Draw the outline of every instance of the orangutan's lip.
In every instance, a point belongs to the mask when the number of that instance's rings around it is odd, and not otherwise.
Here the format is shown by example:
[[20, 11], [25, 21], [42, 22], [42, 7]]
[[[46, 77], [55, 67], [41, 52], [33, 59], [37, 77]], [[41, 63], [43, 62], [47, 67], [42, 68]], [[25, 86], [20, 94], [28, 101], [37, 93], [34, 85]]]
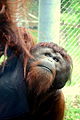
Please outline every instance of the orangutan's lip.
[[48, 71], [49, 72], [51, 72], [53, 74], [52, 70], [48, 67], [44, 65], [40, 65], [42, 64], [38, 65], [40, 67]]

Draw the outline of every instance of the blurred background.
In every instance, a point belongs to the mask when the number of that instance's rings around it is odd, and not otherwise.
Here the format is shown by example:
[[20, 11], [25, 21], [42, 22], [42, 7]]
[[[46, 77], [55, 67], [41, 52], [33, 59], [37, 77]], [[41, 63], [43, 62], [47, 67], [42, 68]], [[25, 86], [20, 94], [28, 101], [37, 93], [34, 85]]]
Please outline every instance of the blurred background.
[[[34, 40], [36, 43], [41, 41], [42, 38], [45, 42], [45, 40], [49, 42], [55, 42], [61, 46], [65, 48], [72, 58], [73, 62], [73, 69], [71, 79], [71, 85], [69, 81], [66, 86], [63, 89], [64, 94], [65, 96], [66, 102], [67, 106], [66, 104], [65, 120], [80, 120], [80, 0], [50, 0], [52, 1], [46, 0], [27, 0], [27, 3], [26, 0], [18, 0], [18, 2], [14, 0], [9, 0], [9, 2], [11, 1], [15, 3], [11, 4], [13, 5], [10, 4], [11, 8], [12, 11], [13, 9], [13, 13], [14, 13], [12, 17], [16, 18], [17, 25], [20, 27], [25, 27], [30, 33], [33, 36]], [[48, 25], [47, 19], [45, 19], [46, 15], [45, 13], [43, 16], [44, 10], [48, 15], [47, 10], [50, 12], [49, 10], [50, 2], [53, 2], [50, 4], [53, 4], [53, 7], [51, 7], [52, 13], [49, 17], [50, 17], [50, 20], [48, 19], [49, 23], [51, 21], [53, 24], [48, 23], [52, 26], [48, 26]], [[44, 19], [44, 23], [42, 24], [40, 20], [40, 19]], [[45, 25], [46, 29], [42, 29], [43, 25], [44, 27]], [[44, 2], [44, 1], [48, 3], [46, 5]], [[41, 12], [41, 7], [43, 8]], [[51, 31], [52, 32], [51, 36], [50, 35]], [[15, 12], [16, 10], [17, 8], [17, 12]], [[19, 3], [19, 4], [16, 3], [20, 2]], [[25, 4], [23, 4], [24, 2], [25, 2]], [[56, 7], [57, 5], [57, 9]], [[40, 26], [41, 24], [42, 26]], [[52, 36], [52, 38], [50, 37]], [[59, 40], [58, 38], [59, 36]], [[15, 22], [15, 19], [14, 20]], [[52, 29], [49, 29], [50, 28]], [[50, 41], [49, 39], [50, 38]]]
[[[59, 45], [65, 48], [71, 56], [73, 61], [73, 70], [71, 78], [71, 84], [68, 83], [63, 89], [64, 94], [65, 96], [66, 102], [67, 106], [66, 104], [65, 120], [80, 120], [80, 0], [61, 0], [60, 3], [60, 26], [59, 41]], [[38, 41], [38, 26], [39, 20], [38, 22], [39, 8], [39, 0], [32, 0], [27, 4], [28, 12], [28, 19], [27, 17], [29, 24], [29, 28], [31, 31], [31, 32], [35, 39], [35, 41]], [[44, 36], [44, 40], [46, 38], [44, 33], [40, 34]], [[58, 19], [59, 16], [57, 15], [56, 19]]]

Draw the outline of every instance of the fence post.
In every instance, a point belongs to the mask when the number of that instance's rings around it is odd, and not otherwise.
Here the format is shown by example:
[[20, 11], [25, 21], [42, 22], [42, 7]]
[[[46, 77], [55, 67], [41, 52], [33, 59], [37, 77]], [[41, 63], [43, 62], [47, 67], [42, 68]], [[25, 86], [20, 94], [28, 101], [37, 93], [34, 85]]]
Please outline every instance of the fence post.
[[59, 35], [60, 21], [60, 0], [39, 0], [39, 17], [38, 32], [38, 38], [40, 42], [44, 42], [45, 41], [50, 42], [54, 42], [58, 44], [59, 44]]

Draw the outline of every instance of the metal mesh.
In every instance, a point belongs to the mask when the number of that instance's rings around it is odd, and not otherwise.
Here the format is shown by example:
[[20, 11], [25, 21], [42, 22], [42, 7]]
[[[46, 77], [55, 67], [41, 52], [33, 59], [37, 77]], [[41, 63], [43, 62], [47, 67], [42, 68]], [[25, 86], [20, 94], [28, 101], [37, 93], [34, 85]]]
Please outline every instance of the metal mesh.
[[60, 45], [65, 48], [72, 57], [73, 61], [73, 68], [72, 81], [74, 82], [72, 82], [75, 86], [76, 84], [76, 83], [80, 81], [80, 0], [61, 0], [61, 18], [60, 22], [61, 26], [60, 31]]
[[[73, 61], [73, 66], [72, 83], [73, 85], [77, 85], [77, 84], [80, 80], [79, 81], [80, 77], [80, 0], [61, 0], [61, 16], [60, 25], [61, 23], [60, 30], [60, 40], [59, 42], [60, 46], [64, 47], [72, 57]], [[9, 1], [13, 1], [11, 2], [10, 2], [11, 10], [14, 10], [14, 14], [13, 14], [16, 20], [17, 20], [18, 26], [24, 26], [28, 28], [28, 24], [29, 26], [29, 28], [35, 28], [38, 24], [38, 10], [39, 0], [17, 0], [18, 1], [14, 0], [7, 0]], [[15, 10], [17, 11], [15, 14]], [[25, 2], [27, 1], [27, 3]], [[29, 21], [29, 25], [28, 23]]]
[[[80, 0], [61, 0], [61, 12], [60, 27], [60, 38], [59, 42], [60, 46], [64, 47], [68, 52], [71, 56], [73, 61], [73, 68], [72, 81], [72, 85], [77, 85], [78, 82], [79, 84], [80, 78]], [[30, 0], [29, 5], [27, 7], [29, 6], [28, 16], [29, 14], [30, 12], [31, 14], [36, 16], [38, 19], [38, 14], [39, 0]], [[29, 19], [30, 15], [28, 18], [30, 22], [31, 23], [29, 23], [32, 28], [34, 27], [32, 26], [36, 26], [38, 25], [37, 22], [34, 22], [39, 20], [35, 18], [34, 17], [34, 16]]]

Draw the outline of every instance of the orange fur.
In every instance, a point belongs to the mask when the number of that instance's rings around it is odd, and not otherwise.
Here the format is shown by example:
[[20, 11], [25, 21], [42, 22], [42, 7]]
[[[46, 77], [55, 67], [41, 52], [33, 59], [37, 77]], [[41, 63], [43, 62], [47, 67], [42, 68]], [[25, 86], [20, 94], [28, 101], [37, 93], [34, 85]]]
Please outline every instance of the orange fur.
[[38, 120], [63, 120], [64, 116], [65, 105], [65, 101], [64, 96], [61, 90], [60, 89], [65, 85], [68, 80], [69, 79], [70, 79], [72, 67], [72, 60], [71, 58], [64, 49], [57, 45], [53, 43], [49, 43], [43, 42], [45, 43], [40, 43], [34, 46], [31, 50], [31, 54], [33, 55], [34, 59], [29, 59], [27, 69], [28, 67], [27, 73], [26, 80], [28, 87], [29, 94], [28, 94], [30, 109], [30, 115], [33, 119]]

